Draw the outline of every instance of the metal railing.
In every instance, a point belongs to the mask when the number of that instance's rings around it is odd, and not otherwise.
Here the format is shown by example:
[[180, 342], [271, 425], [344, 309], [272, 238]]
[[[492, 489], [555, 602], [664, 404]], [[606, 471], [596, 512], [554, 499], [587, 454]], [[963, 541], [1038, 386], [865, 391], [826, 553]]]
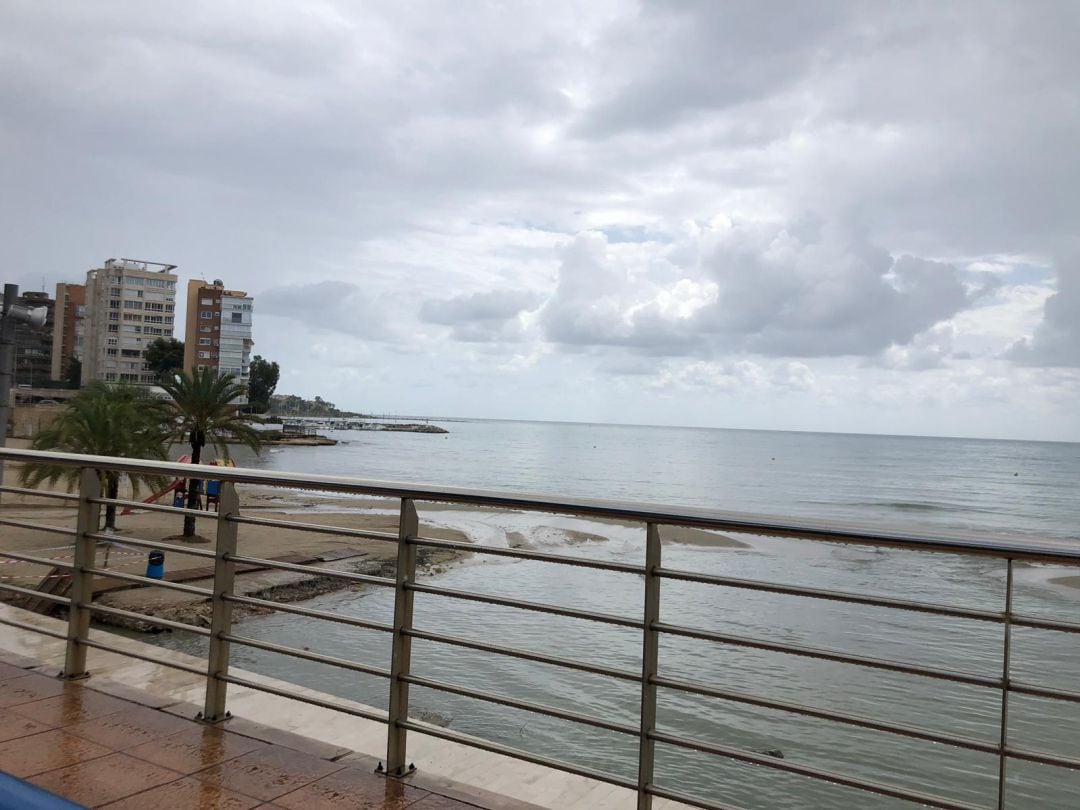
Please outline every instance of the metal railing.
[[[78, 495], [0, 486], [0, 492], [78, 501], [75, 530], [22, 520], [0, 519], [0, 526], [31, 528], [74, 539], [74, 560], [66, 563], [20, 552], [0, 550], [0, 557], [71, 571], [70, 597], [44, 597], [69, 609], [64, 678], [85, 677], [88, 648], [108, 650], [206, 676], [203, 719], [210, 723], [225, 719], [229, 684], [268, 692], [388, 725], [385, 772], [393, 778], [408, 775], [408, 732], [429, 735], [634, 790], [641, 810], [660, 797], [711, 810], [728, 810], [734, 806], [658, 785], [655, 776], [658, 743], [944, 810], [972, 810], [979, 805], [658, 729], [658, 691], [663, 690], [733, 702], [997, 757], [996, 809], [1006, 807], [1006, 767], [1013, 760], [1069, 769], [1080, 769], [1080, 759], [1009, 743], [1009, 696], [1020, 695], [1080, 704], [1080, 692], [1019, 681], [1012, 677], [1010, 640], [1013, 628], [1022, 627], [1071, 634], [1080, 633], [1080, 623], [1018, 614], [1013, 607], [1015, 562], [1080, 565], [1080, 549], [1049, 543], [1018, 543], [1006, 538], [933, 537], [745, 516], [708, 510], [375, 482], [333, 476], [289, 474], [238, 468], [216, 468], [199, 471], [222, 482], [217, 514], [101, 497], [99, 470], [191, 477], [191, 465], [3, 449], [0, 459], [82, 467]], [[1001, 559], [1006, 567], [1001, 609], [989, 610], [667, 568], [663, 563], [660, 527], [666, 525]], [[660, 621], [663, 584], [678, 581], [937, 616], [1001, 627], [1001, 670], [992, 675], [677, 625]], [[998, 735], [991, 741], [763, 696], [667, 675], [659, 650], [663, 637], [684, 638], [938, 680], [994, 691], [1000, 695]], [[641, 617], [635, 618], [417, 582], [417, 556], [421, 548], [461, 551], [642, 577]], [[409, 700], [412, 685], [551, 717], [637, 739], [637, 776], [630, 779], [410, 719]], [[411, 665], [414, 639], [601, 676], [638, 685], [641, 699], [638, 723], [626, 723], [416, 675]], [[488, 547], [420, 535], [417, 502], [451, 503], [635, 522], [644, 526], [642, 564], [568, 556], [522, 548]], [[641, 670], [631, 670], [437, 632], [414, 626], [414, 606], [418, 593], [628, 628], [641, 633]], [[217, 525], [214, 551], [124, 536], [123, 542], [141, 548], [172, 551], [213, 560], [212, 590], [98, 567], [96, 556], [99, 542], [113, 538], [99, 531], [101, 508], [108, 505], [190, 514]], [[240, 514], [237, 483], [394, 498], [400, 505], [397, 533], [370, 531]], [[386, 623], [238, 594], [233, 590], [237, 565], [247, 564], [393, 589], [393, 614]], [[237, 553], [239, 527], [274, 527], [396, 544], [396, 566], [393, 578], [273, 560]], [[236, 644], [386, 679], [389, 685], [388, 715], [329, 697], [298, 692], [237, 675], [230, 670], [230, 650]], [[235, 632], [231, 611], [238, 604], [389, 634], [393, 649], [388, 668], [248, 637]], [[158, 659], [88, 638], [93, 614], [112, 615], [203, 635], [210, 640], [205, 670], [162, 657]], [[210, 629], [93, 603], [95, 577], [105, 576], [203, 597], [213, 603]], [[0, 592], [42, 598], [37, 590], [0, 581]], [[1, 616], [1, 623], [48, 635], [59, 634]]]

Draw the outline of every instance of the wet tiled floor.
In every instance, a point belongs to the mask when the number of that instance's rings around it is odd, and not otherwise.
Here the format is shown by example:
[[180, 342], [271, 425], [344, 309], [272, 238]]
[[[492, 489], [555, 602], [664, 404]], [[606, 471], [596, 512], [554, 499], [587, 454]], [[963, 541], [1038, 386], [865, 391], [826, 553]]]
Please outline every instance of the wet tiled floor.
[[136, 702], [138, 694], [131, 692], [132, 701], [97, 691], [90, 681], [69, 683], [8, 663], [0, 662], [0, 770], [28, 781], [82, 805], [120, 810], [158, 808], [322, 810], [326, 808], [367, 808], [389, 810], [475, 810], [476, 805], [380, 777], [369, 768], [339, 760], [348, 753], [296, 737], [295, 747], [281, 744], [281, 735], [259, 733], [260, 727], [250, 722], [215, 728]]

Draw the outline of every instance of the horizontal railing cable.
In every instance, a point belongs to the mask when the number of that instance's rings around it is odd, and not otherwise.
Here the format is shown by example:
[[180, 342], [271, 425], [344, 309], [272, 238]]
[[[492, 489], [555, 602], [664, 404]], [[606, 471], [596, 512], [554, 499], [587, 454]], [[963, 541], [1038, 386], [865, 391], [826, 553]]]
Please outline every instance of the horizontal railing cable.
[[423, 630], [415, 629], [405, 629], [404, 634], [415, 639], [419, 639], [535, 662], [613, 678], [621, 680], [640, 683], [641, 679], [640, 673], [632, 672], [540, 653]]
[[73, 563], [38, 557], [18, 552], [4, 550], [0, 552], [0, 556], [11, 559], [52, 568], [53, 567], [66, 570], [73, 570], [75, 567]]
[[0, 526], [7, 526], [67, 536], [75, 536], [77, 533], [75, 529], [66, 527], [60, 527], [39, 523], [11, 518], [2, 518], [0, 521]]
[[1004, 753], [1008, 758], [1027, 761], [1040, 764], [1080, 771], [1080, 758], [1009, 746]]
[[520, 600], [497, 596], [415, 583], [410, 583], [405, 587], [412, 591], [467, 601], [473, 601], [536, 612], [592, 621], [634, 629], [643, 629], [643, 622], [613, 615], [542, 603]]
[[77, 494], [69, 492], [63, 492], [5, 485], [0, 487], [0, 492], [5, 493], [16, 494], [31, 497], [37, 497], [54, 499], [68, 501], [76, 501], [80, 498]]
[[50, 594], [46, 592], [23, 587], [0, 581], [0, 590], [14, 593], [34, 599], [43, 599], [58, 604], [66, 605], [70, 604], [70, 599], [67, 597]]
[[66, 632], [60, 632], [23, 622], [0, 615], [0, 624], [12, 627], [34, 633], [62, 640], [66, 640], [67, 636]]
[[139, 653], [125, 647], [107, 644], [103, 642], [88, 638], [78, 640], [78, 644], [116, 654], [182, 671], [202, 677], [206, 675], [205, 665], [201, 666], [192, 665], [172, 660], [162, 654], [154, 655]]
[[258, 681], [229, 674], [218, 674], [216, 677], [224, 682], [264, 692], [333, 711], [339, 712], [385, 724], [387, 720], [385, 713], [358, 707], [352, 704], [320, 698], [294, 687], [290, 689], [281, 688]]
[[80, 603], [80, 607], [99, 614], [140, 621], [150, 625], [188, 632], [208, 637], [211, 633], [208, 629], [185, 623], [105, 605], [97, 603]]
[[106, 569], [98, 567], [85, 569], [90, 573], [103, 577], [118, 579], [133, 582], [144, 585], [163, 588], [210, 598], [213, 594], [212, 590], [161, 579], [152, 578], [118, 571], [114, 569]]
[[663, 633], [736, 646], [805, 657], [943, 680], [970, 685], [1001, 689], [1003, 684], [1000, 678], [972, 674], [941, 668], [934, 668], [846, 653], [839, 651], [794, 644], [767, 641], [736, 635], [683, 627], [656, 622], [652, 628]]
[[1059, 700], [1072, 703], [1080, 703], [1080, 691], [1068, 690], [1027, 683], [1010, 679], [1008, 690], [1013, 693], [1054, 700]]
[[987, 611], [900, 599], [852, 593], [841, 591], [780, 584], [671, 569], [661, 569], [655, 573], [662, 578], [787, 595], [932, 614], [958, 618], [1003, 623], [1004, 613]]
[[843, 724], [952, 746], [987, 753], [996, 753], [1000, 750], [998, 744], [934, 731], [902, 724], [890, 723], [863, 716], [791, 703], [724, 689], [686, 680], [664, 677], [656, 677], [651, 680], [656, 686], [708, 697], [826, 720]]
[[518, 549], [477, 545], [473, 543], [439, 540], [418, 537], [408, 539], [409, 543], [420, 546], [488, 555], [552, 563], [613, 572], [640, 575], [645, 573], [644, 566], [623, 563], [619, 563]]
[[633, 790], [638, 787], [635, 781], [597, 770], [576, 766], [566, 762], [535, 754], [519, 749], [448, 730], [443, 728], [420, 723], [406, 719], [399, 724], [406, 729], [520, 760]]
[[419, 676], [409, 675], [403, 676], [403, 680], [410, 684], [526, 711], [633, 736], [639, 736], [638, 726], [615, 722], [514, 698]]
[[378, 677], [390, 678], [389, 670], [358, 663], [350, 660], [322, 654], [243, 636], [228, 633], [220, 636], [223, 640], [240, 645], [332, 666]]
[[320, 576], [359, 583], [370, 584], [392, 588], [395, 584], [394, 580], [388, 578], [308, 565], [234, 554], [226, 554], [225, 559], [232, 562], [251, 565], [271, 569], [299, 572], [314, 576]]
[[988, 810], [982, 806], [911, 790], [898, 786], [860, 778], [855, 776], [753, 752], [661, 732], [654, 732], [649, 736], [657, 742], [697, 751], [753, 765], [799, 775], [880, 795], [914, 802], [941, 810]]
[[374, 622], [339, 613], [335, 613], [279, 602], [247, 596], [231, 595], [224, 595], [224, 599], [230, 602], [316, 619], [382, 632], [393, 632], [393, 627], [387, 624]]
[[98, 504], [107, 506], [111, 505], [128, 508], [154, 512], [160, 512], [180, 516], [189, 516], [206, 519], [216, 519], [216, 513], [194, 508], [178, 507], [167, 504], [159, 504], [123, 499], [101, 498], [88, 499], [90, 503]]
[[304, 532], [324, 534], [332, 536], [350, 537], [360, 539], [367, 539], [397, 543], [399, 537], [394, 534], [366, 530], [315, 524], [304, 522], [252, 517], [245, 515], [230, 515], [228, 520], [239, 524], [261, 526], [286, 529]]
[[215, 555], [212, 551], [174, 544], [161, 541], [153, 541], [135, 537], [112, 535], [100, 532], [92, 532], [85, 535], [90, 538], [119, 545], [124, 545], [155, 550], [167, 551], [178, 554], [210, 559], [214, 559]]

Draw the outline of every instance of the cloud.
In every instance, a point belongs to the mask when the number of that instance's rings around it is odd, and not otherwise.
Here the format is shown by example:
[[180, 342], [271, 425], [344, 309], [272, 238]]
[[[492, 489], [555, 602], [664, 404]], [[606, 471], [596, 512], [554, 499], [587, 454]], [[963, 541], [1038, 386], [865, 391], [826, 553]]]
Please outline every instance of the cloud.
[[511, 342], [520, 340], [523, 334], [523, 326], [518, 315], [536, 308], [543, 299], [538, 293], [522, 290], [493, 290], [457, 296], [446, 299], [430, 299], [422, 303], [420, 315], [425, 322], [452, 327], [451, 334], [453, 339], [464, 342]]
[[[0, 234], [12, 280], [29, 289], [80, 279], [104, 257], [126, 255], [176, 263], [182, 278], [217, 278], [256, 295], [255, 339], [297, 393], [326, 395], [345, 407], [419, 412], [444, 405], [466, 415], [533, 416], [586, 419], [621, 418], [665, 423], [683, 414], [767, 427], [762, 403], [716, 415], [708, 398], [731, 380], [750, 386], [754, 363], [773, 387], [789, 368], [791, 407], [772, 426], [870, 426], [871, 390], [905, 391], [947, 379], [952, 403], [974, 403], [964, 392], [1018, 387], [993, 418], [975, 410], [951, 424], [1080, 437], [1068, 400], [1078, 367], [1077, 262], [1059, 261], [1053, 281], [1049, 257], [1071, 255], [1080, 214], [1080, 90], [1080, 5], [1073, 3], [717, 3], [706, 0], [448, 4], [326, 1], [248, 5], [193, 0], [182, 17], [154, 3], [118, 0], [105, 4], [8, 3], [0, 33], [0, 211]], [[941, 426], [931, 394], [905, 401], [905, 430]], [[673, 375], [661, 406], [622, 395], [663, 371]], [[829, 395], [839, 403], [830, 420], [815, 422]], [[565, 390], [596, 387], [566, 403]], [[355, 375], [334, 366], [345, 356]]]
[[565, 249], [554, 295], [546, 303], [541, 319], [549, 340], [572, 346], [622, 346], [644, 354], [712, 356], [724, 352], [795, 357], [872, 356], [892, 346], [903, 346], [924, 331], [966, 309], [992, 286], [971, 282], [955, 265], [909, 256], [894, 258], [886, 251], [836, 229], [803, 222], [790, 225], [733, 226], [724, 224], [703, 234], [693, 250], [703, 257], [698, 265], [688, 268], [665, 267], [666, 273], [636, 273], [611, 252], [601, 234], [583, 234]]
[[335, 332], [371, 340], [388, 341], [399, 336], [391, 327], [384, 306], [360, 285], [336, 281], [323, 281], [307, 284], [276, 287], [264, 290], [256, 295], [256, 310], [259, 315], [273, 315], [292, 320], [303, 330]]
[[1032, 336], [1022, 337], [1012, 344], [1006, 353], [1006, 357], [1022, 365], [1057, 367], [1080, 367], [1080, 256], [1058, 263], [1058, 289], [1044, 302], [1043, 319]]

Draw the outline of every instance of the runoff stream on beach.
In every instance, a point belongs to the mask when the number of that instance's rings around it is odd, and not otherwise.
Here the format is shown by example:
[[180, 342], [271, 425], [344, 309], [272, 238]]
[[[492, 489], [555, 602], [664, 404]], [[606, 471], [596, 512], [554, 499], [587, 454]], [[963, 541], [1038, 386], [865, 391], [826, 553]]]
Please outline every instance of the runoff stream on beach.
[[[491, 421], [446, 421], [447, 435], [333, 431], [338, 447], [276, 448], [242, 465], [454, 486], [620, 499], [869, 524], [890, 530], [983, 532], [1080, 544], [1080, 444]], [[1002, 628], [997, 624], [672, 581], [663, 584], [661, 621], [714, 631], [944, 668], [991, 678], [1001, 676]], [[686, 638], [662, 637], [661, 673], [765, 698], [855, 714], [997, 743], [1000, 694], [991, 689]], [[781, 751], [784, 759], [985, 806], [996, 802], [997, 757], [748, 705], [660, 689], [659, 729], [749, 751]], [[667, 543], [662, 552], [667, 567], [1000, 611], [1004, 603], [1005, 564], [996, 560], [738, 535], [745, 548]], [[412, 668], [419, 675], [628, 724], [638, 723], [637, 685], [565, 669], [416, 640]], [[420, 628], [636, 671], [640, 669], [640, 631], [418, 593], [415, 623]], [[415, 715], [488, 740], [634, 778], [638, 743], [632, 737], [414, 686], [410, 700]], [[748, 809], [906, 807], [913, 804], [666, 745], [657, 745], [657, 784]], [[641, 577], [477, 555], [427, 579], [446, 586], [641, 618]], [[606, 560], [643, 562], [643, 529], [560, 516], [481, 512], [425, 503], [421, 522], [464, 530], [478, 544], [506, 545], [509, 535], [533, 548]], [[391, 641], [386, 635], [283, 614], [247, 618], [238, 633], [388, 668]], [[385, 680], [234, 645], [233, 665], [382, 708], [388, 703]], [[1080, 705], [1013, 695], [1009, 707], [1009, 744], [1080, 758]], [[1080, 690], [1080, 637], [1014, 627], [1012, 634], [1012, 678]], [[1080, 622], [1080, 590], [1058, 580], [1080, 570], [1015, 564], [1015, 611]], [[1008, 807], [1073, 808], [1080, 805], [1080, 773], [1013, 761], [1008, 766]], [[393, 594], [386, 588], [325, 593], [304, 605], [390, 623]], [[205, 641], [177, 633], [154, 637], [159, 644], [201, 654]], [[605, 537], [580, 543], [580, 531]]]

